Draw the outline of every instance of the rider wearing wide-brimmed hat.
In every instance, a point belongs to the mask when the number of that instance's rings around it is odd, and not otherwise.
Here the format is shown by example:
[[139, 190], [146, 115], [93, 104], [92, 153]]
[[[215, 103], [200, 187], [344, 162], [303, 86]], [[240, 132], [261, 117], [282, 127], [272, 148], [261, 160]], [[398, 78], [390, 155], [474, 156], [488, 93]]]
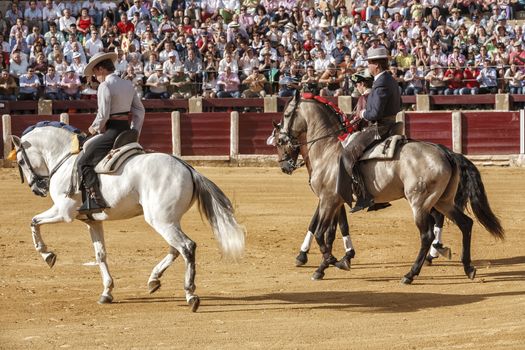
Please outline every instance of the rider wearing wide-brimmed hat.
[[88, 198], [78, 210], [80, 214], [90, 214], [103, 211], [107, 206], [99, 191], [99, 181], [94, 169], [97, 163], [111, 150], [115, 140], [120, 133], [131, 128], [140, 132], [144, 119], [145, 109], [135, 90], [131, 81], [120, 78], [115, 72], [116, 53], [98, 53], [93, 55], [84, 70], [84, 75], [88, 78], [95, 77], [100, 83], [97, 94], [98, 111], [95, 119], [89, 128], [89, 134], [103, 134], [92, 141], [78, 162], [82, 177], [82, 181]]
[[[352, 174], [354, 165], [361, 156], [366, 148], [375, 140], [384, 136], [388, 133], [395, 122], [396, 114], [400, 111], [401, 101], [398, 84], [388, 71], [388, 51], [384, 47], [370, 48], [367, 53], [368, 67], [369, 72], [374, 78], [372, 89], [367, 99], [365, 109], [361, 111], [356, 117], [361, 118], [373, 124], [354, 135], [346, 139], [343, 143], [343, 150], [340, 161], [340, 167], [337, 189], [343, 198], [348, 198], [348, 176]], [[352, 211], [353, 212], [366, 208], [374, 204], [373, 199], [363, 184], [361, 193]]]

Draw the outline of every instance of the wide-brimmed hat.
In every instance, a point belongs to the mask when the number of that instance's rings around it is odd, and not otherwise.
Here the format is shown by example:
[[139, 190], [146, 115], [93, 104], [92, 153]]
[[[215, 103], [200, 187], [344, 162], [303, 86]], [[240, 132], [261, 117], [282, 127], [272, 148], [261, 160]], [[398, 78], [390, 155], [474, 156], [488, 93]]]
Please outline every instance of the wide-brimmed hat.
[[356, 73], [351, 76], [351, 80], [355, 83], [366, 81], [371, 81], [374, 79], [373, 76], [372, 77], [367, 69], [361, 72], [357, 73]]
[[156, 65], [155, 66], [155, 71], [161, 71], [163, 70], [163, 66], [159, 64], [158, 64]]
[[289, 22], [290, 23], [288, 23], [283, 27], [286, 29], [293, 30], [291, 31], [295, 30], [295, 25]]
[[89, 62], [84, 69], [84, 76], [89, 77], [93, 75], [93, 68], [101, 62], [106, 60], [110, 60], [114, 63], [117, 61], [118, 57], [117, 53], [113, 52], [105, 53], [99, 52], [101, 53], [97, 53], [90, 58]]
[[240, 26], [240, 24], [238, 22], [234, 21], [233, 21], [228, 24], [228, 28], [239, 28]]
[[388, 59], [388, 51], [386, 48], [382, 47], [378, 47], [376, 48], [370, 48], [367, 52], [367, 59], [368, 61], [372, 60], [383, 59]]

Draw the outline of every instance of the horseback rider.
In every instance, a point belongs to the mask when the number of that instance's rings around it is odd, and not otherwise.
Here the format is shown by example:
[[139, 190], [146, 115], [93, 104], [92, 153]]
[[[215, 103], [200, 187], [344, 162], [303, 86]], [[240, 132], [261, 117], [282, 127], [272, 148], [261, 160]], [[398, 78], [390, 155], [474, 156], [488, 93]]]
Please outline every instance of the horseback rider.
[[84, 71], [84, 75], [89, 78], [93, 76], [100, 82], [97, 95], [98, 111], [95, 119], [89, 128], [89, 133], [93, 135], [98, 133], [102, 135], [95, 138], [84, 151], [83, 156], [79, 159], [78, 163], [82, 176], [82, 182], [86, 192], [86, 200], [78, 210], [80, 214], [89, 214], [101, 212], [108, 207], [101, 195], [99, 188], [99, 181], [94, 168], [112, 148], [115, 140], [119, 134], [127, 130], [134, 129], [139, 133], [143, 125], [145, 110], [143, 105], [135, 90], [131, 81], [120, 78], [115, 72], [116, 53], [98, 53], [92, 56]]
[[[388, 71], [388, 51], [384, 47], [370, 48], [367, 53], [368, 67], [369, 72], [374, 78], [372, 89], [366, 101], [366, 106], [364, 110], [360, 111], [356, 118], [360, 118], [372, 124], [343, 141], [343, 151], [340, 160], [340, 169], [337, 187], [337, 192], [344, 198], [348, 198], [348, 187], [349, 179], [352, 175], [354, 165], [362, 155], [367, 147], [376, 140], [380, 139], [386, 136], [395, 122], [396, 115], [400, 110], [401, 101], [398, 84]], [[374, 204], [373, 198], [363, 184], [360, 185], [361, 190], [356, 203], [351, 212], [355, 212], [371, 206]]]

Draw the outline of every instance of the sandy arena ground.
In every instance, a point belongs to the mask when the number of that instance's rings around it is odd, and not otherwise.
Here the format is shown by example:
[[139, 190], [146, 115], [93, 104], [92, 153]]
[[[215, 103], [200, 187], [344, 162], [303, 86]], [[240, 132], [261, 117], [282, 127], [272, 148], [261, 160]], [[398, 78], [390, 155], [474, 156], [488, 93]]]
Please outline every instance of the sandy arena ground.
[[[50, 270], [33, 247], [29, 224], [32, 217], [50, 207], [50, 199], [33, 196], [26, 184], [20, 185], [17, 169], [0, 169], [0, 191], [2, 200], [0, 216], [0, 330], [0, 349], [265, 349], [525, 349], [525, 203], [524, 168], [481, 168], [482, 174], [492, 207], [501, 218], [507, 234], [506, 242], [496, 241], [478, 225], [474, 226], [472, 255], [478, 274], [474, 281], [467, 280], [460, 263], [460, 232], [453, 224], [446, 223], [444, 239], [454, 252], [451, 262], [441, 258], [431, 267], [424, 267], [420, 277], [409, 286], [398, 283], [416, 257], [419, 239], [406, 201], [396, 201], [391, 208], [375, 214], [359, 213], [351, 215], [351, 228], [357, 255], [350, 272], [330, 268], [324, 281], [311, 281], [310, 277], [321, 258], [315, 246], [306, 267], [295, 268], [294, 260], [317, 201], [307, 186], [307, 175], [303, 169], [293, 176], [282, 175], [278, 168], [197, 168], [221, 186], [235, 204], [239, 221], [248, 228], [245, 258], [239, 264], [223, 260], [212, 234], [194, 207], [184, 218], [183, 228], [197, 243], [197, 291], [202, 301], [198, 313], [192, 314], [186, 305], [183, 289], [183, 261], [180, 257], [163, 277], [161, 290], [149, 295], [146, 283], [151, 270], [167, 253], [166, 243], [140, 218], [106, 224], [106, 240], [111, 271], [115, 281], [114, 304], [100, 306], [96, 302], [102, 289], [98, 266], [83, 265], [94, 260], [91, 242], [83, 224], [79, 222], [42, 227], [44, 241], [57, 255], [56, 266]], [[335, 255], [342, 256], [342, 244], [338, 233]]]

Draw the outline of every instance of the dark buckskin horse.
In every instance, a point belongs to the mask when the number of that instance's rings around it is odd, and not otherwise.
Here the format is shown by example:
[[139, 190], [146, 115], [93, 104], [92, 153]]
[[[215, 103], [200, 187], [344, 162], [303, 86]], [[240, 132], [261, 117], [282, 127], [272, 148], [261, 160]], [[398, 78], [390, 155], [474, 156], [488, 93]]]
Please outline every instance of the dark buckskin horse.
[[[420, 272], [434, 237], [433, 226], [444, 215], [458, 226], [462, 233], [462, 262], [465, 274], [471, 279], [475, 278], [476, 270], [471, 263], [471, 236], [473, 220], [462, 212], [468, 200], [479, 223], [495, 238], [504, 239], [504, 231], [499, 220], [490, 207], [479, 171], [474, 164], [462, 155], [454, 153], [443, 146], [421, 141], [408, 140], [396, 150], [392, 160], [368, 160], [359, 162], [358, 167], [367, 188], [377, 203], [390, 202], [404, 197], [411, 207], [415, 223], [420, 233], [420, 247], [417, 257], [410, 270], [402, 279], [401, 283], [410, 284]], [[336, 184], [342, 147], [337, 137], [342, 131], [341, 123], [335, 113], [326, 106], [313, 100], [301, 100], [297, 93], [285, 110], [275, 143], [284, 156], [280, 163], [283, 172], [293, 172], [301, 145], [308, 145], [308, 157], [311, 164], [311, 188], [319, 199], [318, 223], [315, 232], [315, 237], [323, 257], [321, 264], [312, 276], [314, 280], [323, 279], [326, 268], [338, 260], [332, 255], [332, 247], [335, 236], [335, 224], [344, 201], [336, 191]], [[300, 142], [303, 137], [306, 141]], [[460, 183], [462, 188], [458, 191]]]

